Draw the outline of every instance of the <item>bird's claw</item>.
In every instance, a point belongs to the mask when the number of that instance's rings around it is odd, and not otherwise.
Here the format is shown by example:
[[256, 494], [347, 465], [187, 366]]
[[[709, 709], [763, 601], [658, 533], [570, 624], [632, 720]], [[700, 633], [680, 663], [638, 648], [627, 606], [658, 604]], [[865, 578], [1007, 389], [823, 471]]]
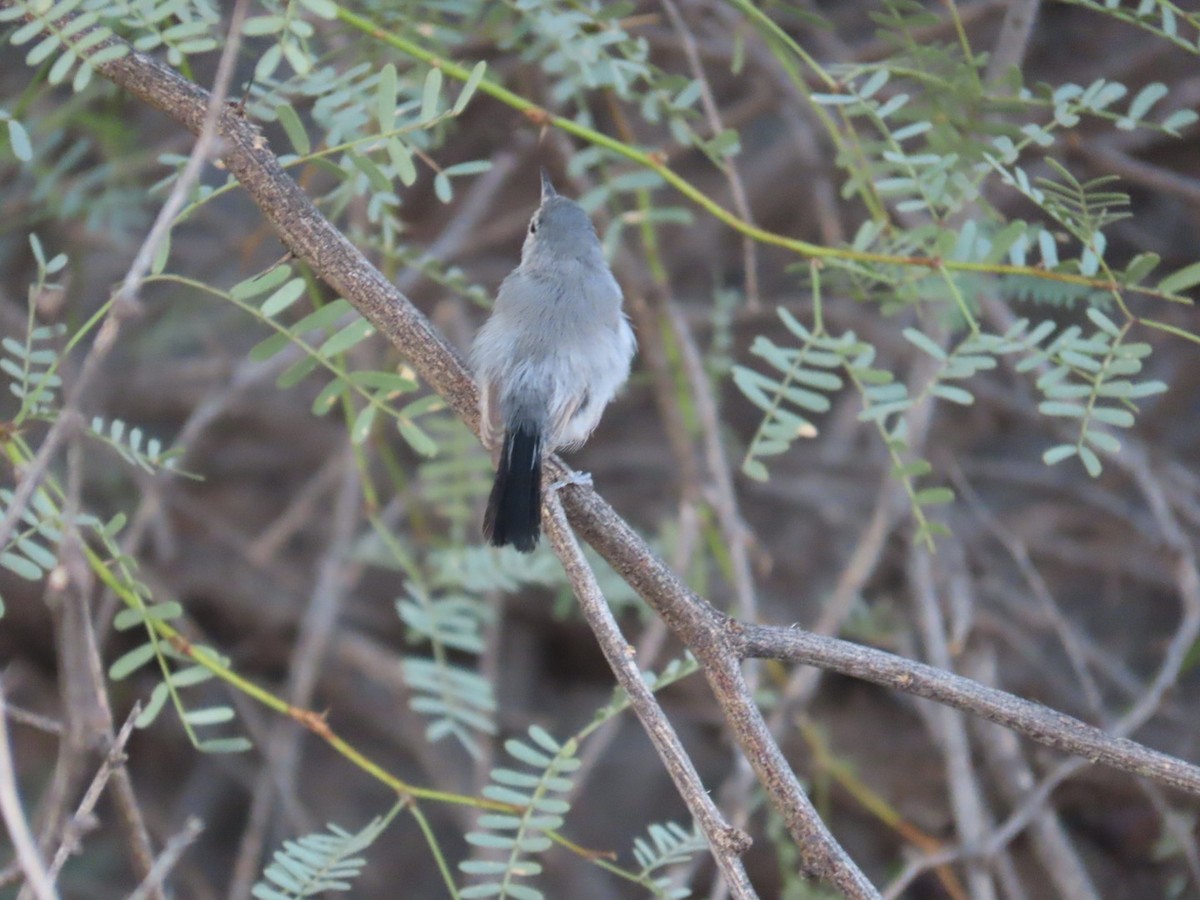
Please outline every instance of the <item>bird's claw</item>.
[[585, 472], [573, 472], [569, 477], [554, 482], [549, 486], [551, 491], [557, 491], [569, 485], [576, 485], [590, 487], [593, 485], [593, 479], [591, 473]]

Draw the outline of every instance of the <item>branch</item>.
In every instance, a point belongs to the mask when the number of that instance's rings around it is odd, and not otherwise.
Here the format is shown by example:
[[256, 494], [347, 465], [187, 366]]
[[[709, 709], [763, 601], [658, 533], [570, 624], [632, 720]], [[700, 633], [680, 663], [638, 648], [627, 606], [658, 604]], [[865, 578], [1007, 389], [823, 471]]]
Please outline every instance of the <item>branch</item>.
[[737, 652], [744, 658], [769, 658], [804, 663], [928, 699], [959, 709], [1009, 728], [1044, 745], [1200, 796], [1200, 767], [1123, 738], [1117, 738], [1065, 714], [943, 670], [878, 650], [798, 630], [733, 622], [738, 633]]
[[706, 790], [700, 777], [674, 729], [643, 679], [631, 647], [627, 644], [586, 560], [567, 523], [557, 490], [549, 489], [545, 504], [548, 511], [548, 536], [565, 569], [584, 616], [592, 630], [618, 682], [628, 695], [632, 707], [690, 811], [706, 836], [717, 864], [735, 898], [756, 898], [740, 859], [751, 843], [748, 835], [726, 823]]
[[27, 887], [38, 900], [56, 900], [57, 894], [40, 854], [26, 818], [19, 794], [7, 731], [7, 711], [2, 688], [0, 684], [0, 817], [4, 822], [16, 853], [18, 865], [25, 876]]

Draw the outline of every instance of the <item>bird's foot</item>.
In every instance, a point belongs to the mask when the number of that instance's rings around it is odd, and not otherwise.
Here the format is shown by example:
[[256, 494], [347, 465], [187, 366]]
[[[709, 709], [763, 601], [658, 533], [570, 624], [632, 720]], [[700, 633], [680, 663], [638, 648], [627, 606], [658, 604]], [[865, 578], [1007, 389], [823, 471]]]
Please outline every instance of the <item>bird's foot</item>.
[[589, 487], [593, 485], [593, 479], [591, 474], [587, 472], [574, 472], [566, 478], [553, 482], [549, 487], [550, 490], [557, 491], [569, 485], [576, 485]]

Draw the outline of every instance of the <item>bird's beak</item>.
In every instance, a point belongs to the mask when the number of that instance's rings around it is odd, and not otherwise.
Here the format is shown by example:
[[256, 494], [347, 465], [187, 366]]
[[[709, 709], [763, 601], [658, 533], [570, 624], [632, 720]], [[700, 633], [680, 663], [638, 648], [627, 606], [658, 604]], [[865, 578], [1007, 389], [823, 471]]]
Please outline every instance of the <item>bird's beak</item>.
[[543, 166], [540, 170], [541, 182], [541, 201], [544, 203], [547, 199], [557, 196], [557, 192], [545, 168]]

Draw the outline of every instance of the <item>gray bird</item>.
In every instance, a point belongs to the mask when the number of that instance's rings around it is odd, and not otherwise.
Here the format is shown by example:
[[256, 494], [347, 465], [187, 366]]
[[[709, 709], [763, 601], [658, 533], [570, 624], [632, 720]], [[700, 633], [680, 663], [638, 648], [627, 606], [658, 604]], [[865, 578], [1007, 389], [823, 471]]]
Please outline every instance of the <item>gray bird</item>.
[[541, 203], [530, 222], [519, 265], [501, 283], [492, 314], [475, 339], [471, 353], [472, 367], [480, 387], [481, 436], [486, 447], [498, 453], [497, 472], [484, 519], [483, 533], [493, 546], [513, 545], [523, 553], [534, 550], [540, 531], [541, 464], [545, 454], [582, 445], [597, 425], [606, 406], [628, 377], [637, 344], [622, 306], [622, 293], [609, 269], [591, 220], [577, 203], [558, 194], [543, 169]]

